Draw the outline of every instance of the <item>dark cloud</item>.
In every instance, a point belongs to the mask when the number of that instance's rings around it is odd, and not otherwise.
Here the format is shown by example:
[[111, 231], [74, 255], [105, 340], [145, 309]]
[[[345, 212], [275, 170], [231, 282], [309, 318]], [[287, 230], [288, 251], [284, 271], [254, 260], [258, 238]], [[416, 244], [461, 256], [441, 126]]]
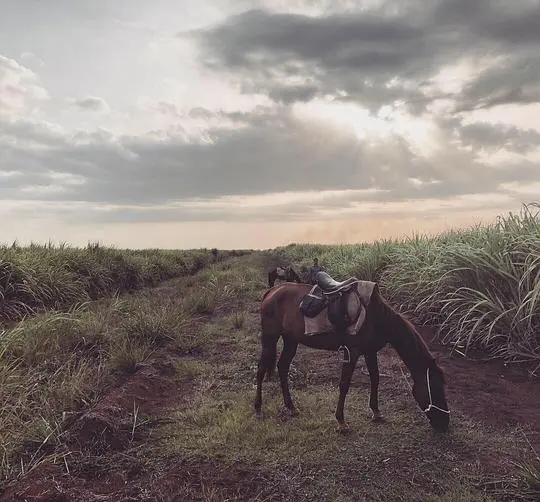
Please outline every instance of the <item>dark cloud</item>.
[[316, 86], [304, 85], [297, 85], [281, 86], [277, 85], [274, 87], [268, 87], [268, 96], [275, 102], [281, 104], [287, 104], [297, 102], [307, 102], [318, 96], [320, 94], [319, 90]]
[[498, 105], [511, 104], [530, 104], [540, 102], [540, 59], [538, 51], [540, 47], [535, 49], [523, 49], [521, 53], [505, 57], [495, 66], [487, 69], [465, 87], [455, 111], [461, 111], [490, 108]]
[[92, 96], [88, 96], [83, 98], [75, 99], [72, 101], [75, 106], [83, 110], [94, 111], [107, 111], [110, 109], [108, 104], [103, 98]]
[[511, 125], [499, 124], [493, 124], [485, 122], [476, 122], [464, 124], [462, 119], [458, 118], [452, 118], [440, 122], [440, 125], [460, 140], [462, 145], [473, 147], [474, 151], [485, 150], [505, 150], [523, 155], [540, 148], [540, 132], [533, 129], [521, 129]]
[[27, 119], [19, 119], [15, 118], [11, 119], [0, 120], [0, 138], [10, 138], [14, 141], [10, 143], [16, 147], [20, 143], [35, 143], [40, 145], [55, 146], [68, 145], [67, 137], [61, 128], [51, 123]]
[[[374, 14], [334, 15], [318, 18], [305, 15], [275, 13], [263, 10], [254, 10], [236, 16], [220, 25], [207, 30], [198, 30], [195, 35], [202, 47], [205, 64], [214, 69], [237, 72], [247, 92], [265, 92], [278, 103], [288, 103], [294, 100], [305, 101], [317, 95], [334, 93], [340, 88], [355, 96], [363, 96], [367, 101], [376, 100], [381, 95], [395, 94], [384, 89], [384, 83], [394, 75], [400, 74], [406, 79], [414, 71], [421, 72], [429, 53], [425, 40], [425, 34], [416, 20], [393, 17], [380, 17]], [[304, 81], [298, 84], [286, 82], [296, 78]], [[420, 94], [412, 92], [417, 99]]]
[[352, 16], [336, 15], [320, 18], [303, 15], [274, 13], [263, 10], [253, 10], [230, 18], [227, 22], [207, 31], [201, 32], [201, 41], [214, 53], [218, 63], [231, 67], [258, 67], [262, 64], [298, 59], [304, 61], [311, 61], [329, 68], [353, 67], [366, 68], [398, 68], [415, 56], [415, 50], [420, 49], [423, 32], [406, 20], [388, 19], [366, 14]]
[[[386, 3], [376, 10], [314, 16], [282, 13], [265, 10], [252, 10], [232, 17], [221, 24], [192, 33], [202, 49], [202, 58], [207, 66], [217, 71], [228, 72], [231, 78], [240, 80], [248, 92], [264, 92], [278, 103], [307, 100], [317, 95], [334, 93], [341, 88], [352, 99], [372, 109], [397, 99], [411, 103], [412, 112], [421, 113], [430, 101], [443, 97], [422, 85], [431, 77], [437, 74], [441, 66], [453, 63], [465, 56], [476, 58], [506, 58], [498, 63], [486, 68], [468, 84], [462, 95], [454, 95], [457, 110], [485, 107], [508, 103], [530, 103], [539, 101], [540, 49], [540, 1], [527, 1], [511, 4], [500, 1], [441, 0], [427, 3], [418, 1], [406, 2], [397, 13], [389, 14]], [[283, 82], [293, 76], [311, 81], [291, 86]], [[394, 77], [398, 82], [389, 90], [386, 84]]]

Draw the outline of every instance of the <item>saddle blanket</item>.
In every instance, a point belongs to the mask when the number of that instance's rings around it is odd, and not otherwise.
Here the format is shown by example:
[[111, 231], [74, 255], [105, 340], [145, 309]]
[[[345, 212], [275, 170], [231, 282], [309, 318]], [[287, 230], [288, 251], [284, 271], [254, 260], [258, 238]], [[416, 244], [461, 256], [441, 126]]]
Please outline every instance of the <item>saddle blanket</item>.
[[[369, 304], [376, 282], [359, 280], [353, 288], [347, 293], [347, 309], [349, 317], [356, 320], [346, 331], [348, 335], [354, 335], [361, 329], [366, 317], [366, 308]], [[330, 333], [335, 331], [335, 327], [330, 321], [328, 315], [328, 305], [319, 314], [314, 317], [308, 317], [304, 314], [305, 332], [306, 335], [311, 335], [325, 333]], [[309, 294], [321, 294], [321, 290], [318, 286], [314, 286]], [[356, 290], [359, 296], [352, 294]]]

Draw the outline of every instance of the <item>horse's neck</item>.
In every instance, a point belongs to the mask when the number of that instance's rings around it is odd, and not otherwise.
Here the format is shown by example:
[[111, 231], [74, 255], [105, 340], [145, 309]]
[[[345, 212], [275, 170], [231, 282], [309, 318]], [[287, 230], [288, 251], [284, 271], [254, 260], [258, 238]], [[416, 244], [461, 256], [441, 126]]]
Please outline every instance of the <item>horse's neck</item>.
[[391, 312], [392, 320], [387, 333], [388, 341], [408, 368], [412, 375], [417, 374], [428, 366], [431, 357], [418, 333], [403, 320], [399, 314]]

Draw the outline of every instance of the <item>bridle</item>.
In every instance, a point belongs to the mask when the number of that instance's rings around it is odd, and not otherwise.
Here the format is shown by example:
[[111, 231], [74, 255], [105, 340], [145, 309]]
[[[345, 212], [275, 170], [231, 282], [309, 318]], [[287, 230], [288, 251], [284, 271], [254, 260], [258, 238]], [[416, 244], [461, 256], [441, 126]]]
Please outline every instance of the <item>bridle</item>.
[[426, 371], [427, 388], [429, 397], [429, 403], [428, 407], [424, 410], [423, 410], [425, 414], [433, 409], [435, 409], [446, 414], [450, 414], [450, 410], [445, 410], [433, 404], [432, 399], [430, 386], [429, 371], [429, 366]]

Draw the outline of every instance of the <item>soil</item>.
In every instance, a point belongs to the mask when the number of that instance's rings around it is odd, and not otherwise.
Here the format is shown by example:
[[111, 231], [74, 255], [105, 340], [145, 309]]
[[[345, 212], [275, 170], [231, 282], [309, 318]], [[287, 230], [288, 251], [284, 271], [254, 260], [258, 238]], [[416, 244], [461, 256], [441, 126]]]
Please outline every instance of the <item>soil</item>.
[[[187, 459], [163, 458], [151, 463], [133, 453], [139, 444], [149, 441], [155, 421], [133, 428], [134, 424], [144, 424], [144, 415], [166, 416], [167, 409], [178, 406], [191, 393], [190, 382], [179, 382], [174, 377], [175, 350], [164, 348], [152, 360], [136, 368], [136, 372], [84, 414], [70, 418], [66, 425], [66, 441], [65, 448], [4, 489], [0, 502], [17, 501], [53, 502], [108, 500], [122, 502], [141, 500], [151, 501], [198, 500], [247, 500], [255, 494], [264, 495], [265, 486], [274, 482], [249, 465], [236, 464], [225, 466], [214, 460], [192, 463]], [[501, 362], [466, 359], [433, 342], [434, 328], [420, 327], [421, 332], [447, 376], [448, 400], [452, 408], [497, 429], [522, 425], [532, 448], [540, 452], [540, 412], [539, 379], [518, 368], [505, 367]], [[320, 352], [317, 356], [321, 362], [314, 379], [323, 378], [336, 382], [336, 355]], [[389, 350], [380, 353], [382, 379], [398, 364]], [[364, 385], [369, 381], [361, 368], [354, 376]], [[100, 466], [100, 455], [106, 455], [110, 462]], [[212, 479], [212, 487], [207, 487], [204, 480]], [[135, 420], [134, 409], [140, 418]]]

